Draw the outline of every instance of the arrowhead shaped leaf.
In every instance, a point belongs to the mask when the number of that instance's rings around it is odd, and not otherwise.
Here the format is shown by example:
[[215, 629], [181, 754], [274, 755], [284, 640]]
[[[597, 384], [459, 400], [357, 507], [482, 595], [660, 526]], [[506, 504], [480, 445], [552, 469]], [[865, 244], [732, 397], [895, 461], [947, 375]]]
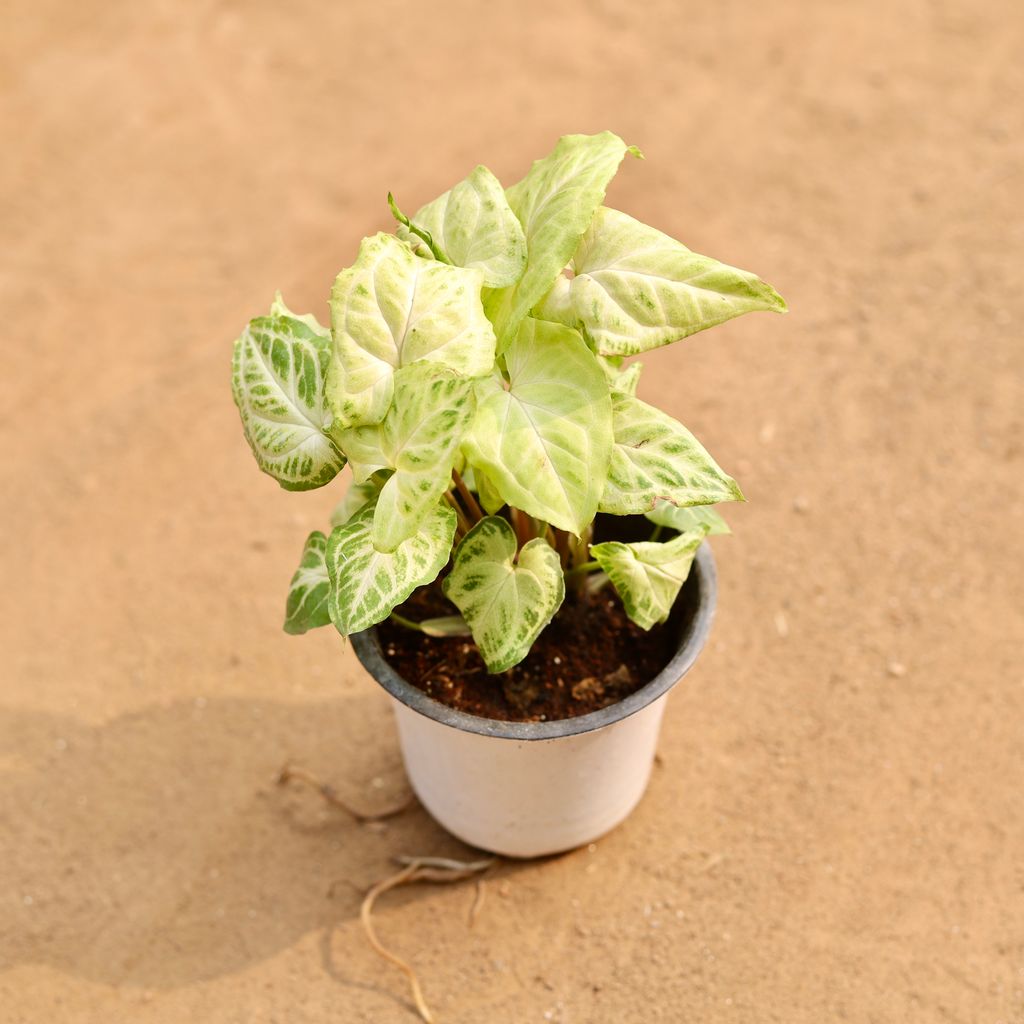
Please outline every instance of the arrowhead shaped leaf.
[[607, 574], [620, 597], [629, 617], [645, 630], [667, 619], [677, 595], [688, 575], [694, 557], [704, 537], [705, 529], [700, 528], [663, 543], [644, 542], [634, 543], [607, 542], [591, 546], [590, 552]]
[[337, 503], [330, 516], [331, 528], [347, 524], [354, 515], [360, 511], [367, 505], [375, 501], [390, 474], [387, 470], [379, 470], [361, 482], [353, 480], [341, 501]]
[[483, 312], [480, 297], [482, 273], [416, 257], [408, 245], [391, 235], [381, 233], [363, 240], [356, 263], [338, 275], [331, 294], [333, 349], [327, 385], [328, 401], [341, 426], [380, 423], [392, 402], [395, 370], [422, 360], [442, 364], [468, 377], [481, 376], [493, 367], [495, 346], [493, 330]]
[[724, 473], [691, 433], [680, 423], [661, 411], [631, 396], [616, 392], [612, 396], [614, 443], [605, 489], [600, 502], [601, 511], [620, 515], [651, 512], [659, 498], [681, 506], [710, 504], [744, 499], [736, 482]]
[[524, 545], [516, 561], [517, 538], [507, 521], [499, 517], [487, 517], [479, 522], [466, 536], [456, 550], [453, 569], [443, 584], [444, 593], [461, 611], [490, 672], [497, 673], [512, 667], [527, 655], [534, 641], [561, 605], [565, 593], [563, 572], [558, 554], [544, 540], [537, 538]]
[[[454, 266], [481, 270], [485, 287], [496, 288], [512, 285], [521, 277], [527, 261], [526, 241], [522, 227], [509, 205], [500, 182], [486, 167], [478, 166], [466, 179], [418, 211], [412, 219], [413, 223], [430, 234], [435, 245]], [[416, 238], [406, 228], [400, 227], [395, 234], [411, 242]]]
[[331, 620], [328, 608], [330, 585], [325, 560], [328, 539], [321, 531], [313, 531], [308, 537], [305, 543], [299, 565], [291, 580], [286, 606], [285, 631], [290, 634], [302, 634], [311, 629], [329, 624]]
[[335, 528], [328, 539], [326, 561], [331, 586], [329, 604], [330, 616], [339, 632], [346, 636], [363, 630], [383, 620], [417, 588], [433, 581], [449, 560], [456, 526], [456, 515], [450, 507], [439, 503], [421, 523], [418, 533], [401, 543], [393, 552], [381, 552], [374, 547], [371, 535], [374, 511], [372, 506], [365, 507], [345, 525]]
[[287, 490], [308, 490], [327, 484], [345, 465], [344, 457], [327, 433], [330, 416], [325, 407], [324, 386], [330, 355], [330, 334], [310, 316], [294, 316], [277, 297], [269, 315], [252, 320], [234, 346], [232, 384], [233, 396], [241, 415], [245, 436], [261, 469], [273, 477]]
[[524, 228], [528, 252], [527, 268], [516, 285], [488, 294], [485, 305], [503, 347], [515, 335], [520, 323], [551, 288], [570, 258], [604, 198], [606, 188], [627, 152], [639, 153], [609, 131], [594, 135], [571, 135], [563, 137], [549, 156], [535, 162], [526, 177], [506, 191], [509, 203]]
[[564, 285], [558, 284], [536, 311], [538, 316], [582, 327], [597, 353], [608, 355], [630, 355], [660, 347], [748, 312], [760, 310], [786, 312], [786, 304], [774, 289], [754, 275], [693, 252], [670, 237], [618, 211], [606, 208], [599, 210], [569, 264], [575, 275]]
[[338, 441], [350, 456], [358, 480], [377, 467], [393, 469], [393, 473], [380, 490], [374, 517], [373, 540], [378, 549], [390, 551], [416, 532], [420, 519], [438, 500], [449, 486], [462, 439], [474, 411], [473, 381], [433, 363], [416, 363], [394, 373], [395, 398], [382, 424], [347, 429], [337, 432]]
[[470, 462], [483, 470], [506, 502], [559, 528], [578, 534], [593, 520], [608, 469], [612, 439], [611, 404], [603, 372], [577, 332], [556, 324], [527, 319], [505, 355], [510, 384], [507, 391], [495, 376], [477, 384], [477, 415], [463, 445]]
[[713, 508], [709, 506], [679, 507], [660, 499], [652, 511], [645, 513], [646, 518], [658, 525], [676, 530], [682, 534], [696, 529], [705, 528], [707, 536], [730, 534], [731, 530], [722, 516]]

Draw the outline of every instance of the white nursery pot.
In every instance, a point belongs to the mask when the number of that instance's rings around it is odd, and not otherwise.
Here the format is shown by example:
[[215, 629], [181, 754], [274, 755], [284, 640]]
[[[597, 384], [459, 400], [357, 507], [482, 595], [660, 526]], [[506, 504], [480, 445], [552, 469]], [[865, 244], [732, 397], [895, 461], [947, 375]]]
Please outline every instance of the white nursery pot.
[[651, 681], [623, 700], [598, 711], [568, 719], [539, 722], [505, 722], [463, 713], [440, 703], [403, 679], [383, 657], [375, 628], [351, 637], [358, 657], [392, 698], [403, 756], [410, 783], [421, 803], [444, 828], [470, 845], [507, 856], [525, 858], [561, 852], [595, 840], [623, 821], [638, 803], [647, 786], [668, 693], [691, 667], [707, 640], [716, 602], [716, 575], [710, 547], [705, 543], [699, 549], [689, 576], [677, 600], [668, 628], [677, 629], [678, 647], [669, 664]]

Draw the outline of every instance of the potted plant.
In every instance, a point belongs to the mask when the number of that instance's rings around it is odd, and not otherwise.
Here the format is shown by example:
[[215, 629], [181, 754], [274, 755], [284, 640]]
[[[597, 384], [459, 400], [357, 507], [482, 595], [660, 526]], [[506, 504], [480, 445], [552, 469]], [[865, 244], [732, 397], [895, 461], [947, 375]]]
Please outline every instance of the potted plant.
[[330, 531], [309, 534], [288, 595], [284, 629], [293, 634], [333, 624], [392, 698], [411, 785], [426, 808], [449, 830], [473, 845], [516, 857], [552, 853], [590, 841], [624, 819], [646, 788], [665, 696], [693, 662], [705, 641], [715, 605], [715, 573], [705, 536], [728, 531], [715, 504], [743, 499], [740, 489], [680, 422], [635, 397], [640, 364], [624, 360], [754, 310], [786, 311], [782, 297], [755, 276], [693, 252], [666, 235], [602, 204], [607, 185], [625, 156], [641, 154], [611, 133], [567, 136], [507, 191], [484, 166], [409, 218], [388, 195], [397, 230], [364, 239], [354, 264], [337, 275], [330, 301], [331, 329], [277, 301], [235, 342], [232, 391], [259, 467], [290, 491], [322, 487], [349, 465], [354, 480], [332, 515]]

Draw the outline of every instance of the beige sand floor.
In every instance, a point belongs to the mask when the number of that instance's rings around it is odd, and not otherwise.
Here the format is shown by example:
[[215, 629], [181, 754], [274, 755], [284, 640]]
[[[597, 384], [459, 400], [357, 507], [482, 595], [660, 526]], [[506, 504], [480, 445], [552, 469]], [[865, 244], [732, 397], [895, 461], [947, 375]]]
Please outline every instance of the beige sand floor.
[[720, 619], [703, 661], [672, 700], [651, 792], [629, 823], [588, 851], [499, 871], [474, 929], [468, 929], [471, 887], [398, 893], [381, 905], [380, 933], [416, 962], [441, 1022], [1024, 1022], [1024, 774], [1022, 348], [1024, 14], [1018, 2], [543, 3], [14, 2], [0, 36], [0, 293], [3, 305], [0, 668], [0, 1019], [4, 1022], [411, 1022], [403, 980], [365, 947], [356, 918], [360, 891], [387, 870], [394, 853], [464, 853], [418, 809], [384, 828], [363, 827], [271, 783], [285, 756], [297, 757], [365, 806], [399, 797], [405, 786], [385, 702], [332, 633], [290, 639], [279, 630], [284, 590], [306, 530], [322, 522], [338, 491], [288, 496], [254, 469], [228, 395], [229, 342], [280, 287], [291, 305], [324, 315], [329, 286], [365, 234], [387, 226], [386, 189], [413, 209], [483, 161], [511, 182], [563, 132], [613, 128], [648, 154], [625, 167], [608, 201], [714, 255], [765, 274], [790, 300], [790, 317], [750, 317], [649, 357], [641, 393], [679, 415], [740, 479], [751, 501], [732, 515], [736, 535], [716, 544], [722, 580]]

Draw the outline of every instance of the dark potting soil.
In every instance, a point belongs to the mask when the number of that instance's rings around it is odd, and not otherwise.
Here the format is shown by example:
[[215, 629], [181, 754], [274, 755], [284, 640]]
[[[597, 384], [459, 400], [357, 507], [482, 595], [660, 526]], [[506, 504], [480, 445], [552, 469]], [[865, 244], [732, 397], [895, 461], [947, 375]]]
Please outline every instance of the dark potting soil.
[[[675, 630], [657, 625], [647, 633], [628, 619], [615, 592], [609, 587], [575, 601], [571, 596], [535, 643], [527, 658], [508, 672], [490, 675], [474, 644], [466, 637], [432, 638], [387, 619], [378, 626], [383, 654], [402, 677], [445, 705], [479, 716], [508, 721], [539, 721], [564, 719], [595, 711], [621, 700], [654, 678], [673, 655]], [[454, 608], [433, 586], [419, 589], [400, 609], [402, 615], [414, 621], [456, 613]]]

